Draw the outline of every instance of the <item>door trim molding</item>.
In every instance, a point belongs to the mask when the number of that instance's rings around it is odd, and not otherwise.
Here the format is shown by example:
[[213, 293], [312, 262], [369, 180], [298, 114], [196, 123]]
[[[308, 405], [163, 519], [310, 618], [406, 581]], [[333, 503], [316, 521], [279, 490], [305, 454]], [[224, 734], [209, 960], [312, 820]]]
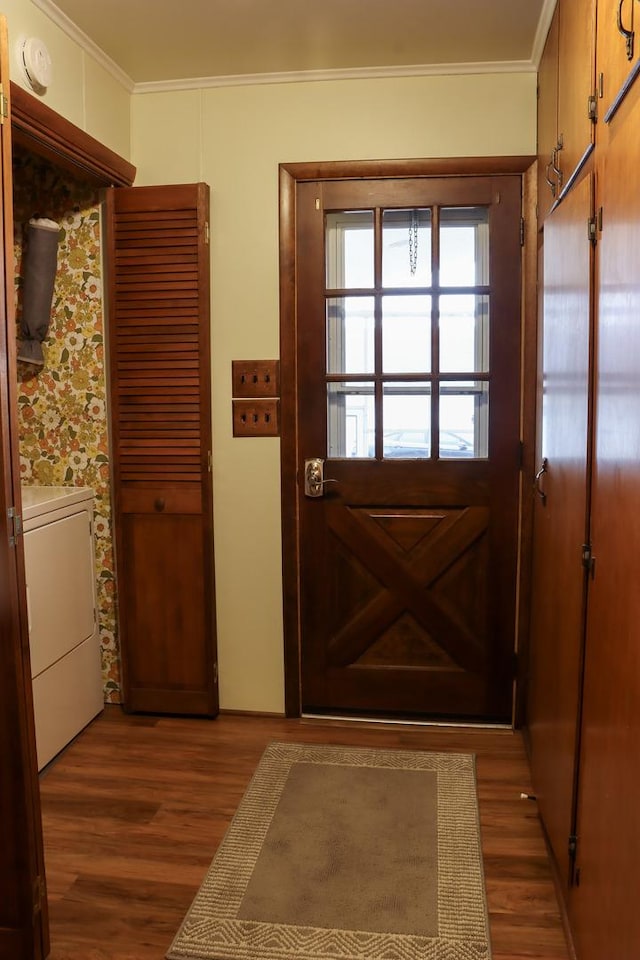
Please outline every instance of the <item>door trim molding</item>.
[[[298, 376], [296, 354], [297, 326], [296, 303], [296, 196], [298, 183], [317, 180], [374, 179], [443, 176], [480, 176], [524, 174], [537, 161], [535, 156], [451, 158], [394, 160], [336, 161], [279, 164], [280, 343], [281, 399], [281, 464], [282, 542], [285, 711], [287, 717], [299, 717], [301, 713], [300, 666], [300, 639], [299, 520], [297, 506], [297, 469], [298, 431], [296, 393]], [[523, 363], [523, 397], [536, 388], [526, 376], [528, 364]], [[525, 324], [529, 321], [529, 311], [524, 310]]]
[[11, 124], [13, 141], [42, 156], [80, 177], [102, 186], [131, 186], [136, 174], [135, 166], [30, 94], [12, 80], [10, 84], [11, 100]]

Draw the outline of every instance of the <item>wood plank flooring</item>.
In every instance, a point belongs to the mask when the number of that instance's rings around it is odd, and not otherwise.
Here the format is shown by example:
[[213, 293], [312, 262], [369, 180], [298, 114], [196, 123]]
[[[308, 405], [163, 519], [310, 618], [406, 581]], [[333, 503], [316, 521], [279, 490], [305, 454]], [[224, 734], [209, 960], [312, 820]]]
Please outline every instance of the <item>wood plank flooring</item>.
[[494, 960], [569, 960], [535, 802], [520, 799], [520, 792], [531, 790], [528, 767], [520, 734], [504, 731], [273, 719], [223, 715], [215, 721], [127, 716], [112, 705], [41, 775], [41, 789], [53, 960], [161, 960], [195, 894], [267, 743], [273, 739], [412, 749], [472, 752], [476, 753], [483, 848]]

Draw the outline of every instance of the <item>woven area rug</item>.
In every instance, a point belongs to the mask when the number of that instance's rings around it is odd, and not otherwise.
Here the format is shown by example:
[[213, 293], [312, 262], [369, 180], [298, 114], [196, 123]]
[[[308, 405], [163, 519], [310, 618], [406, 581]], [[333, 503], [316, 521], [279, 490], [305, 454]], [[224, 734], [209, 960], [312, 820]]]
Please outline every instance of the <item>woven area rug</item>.
[[491, 955], [483, 875], [473, 756], [277, 742], [268, 746], [200, 889], [167, 955], [170, 960], [490, 960]]

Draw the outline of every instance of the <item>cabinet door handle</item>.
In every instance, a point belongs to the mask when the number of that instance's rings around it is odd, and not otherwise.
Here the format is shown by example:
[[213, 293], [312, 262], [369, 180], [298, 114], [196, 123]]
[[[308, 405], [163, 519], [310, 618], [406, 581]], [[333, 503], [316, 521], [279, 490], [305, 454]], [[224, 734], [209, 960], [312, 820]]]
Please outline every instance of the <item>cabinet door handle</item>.
[[162, 512], [165, 507], [165, 500], [161, 498], [157, 498], [154, 502], [154, 509], [158, 512]]
[[547, 495], [542, 488], [542, 483], [541, 483], [543, 475], [547, 472], [548, 462], [546, 456], [542, 461], [541, 467], [537, 472], [534, 479], [534, 488], [543, 506], [546, 504]]
[[557, 189], [560, 190], [562, 184], [563, 174], [558, 164], [558, 154], [563, 148], [563, 142], [561, 138], [552, 152], [552, 168], [557, 180]]
[[619, 0], [619, 3], [617, 13], [617, 28], [619, 32], [625, 39], [626, 45], [627, 58], [630, 62], [633, 58], [634, 40], [634, 31], [625, 28], [622, 22], [622, 8], [625, 0]]
[[551, 190], [552, 196], [555, 197], [556, 195], [556, 184], [550, 177], [550, 170], [554, 168], [554, 161], [553, 156], [549, 162], [546, 166], [545, 178]]

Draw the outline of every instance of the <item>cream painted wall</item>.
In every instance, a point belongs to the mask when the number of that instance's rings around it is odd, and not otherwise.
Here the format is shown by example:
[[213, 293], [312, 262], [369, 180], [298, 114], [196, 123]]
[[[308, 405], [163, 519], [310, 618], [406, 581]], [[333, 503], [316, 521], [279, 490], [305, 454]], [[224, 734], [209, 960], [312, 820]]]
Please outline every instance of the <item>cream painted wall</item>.
[[127, 90], [29, 0], [1, 0], [0, 11], [7, 19], [9, 35], [11, 79], [31, 92], [16, 55], [16, 47], [20, 38], [36, 36], [46, 44], [52, 59], [53, 80], [50, 87], [40, 99], [67, 119], [125, 158], [130, 160], [130, 111], [131, 95]]
[[231, 360], [278, 357], [279, 345], [278, 250], [278, 163], [283, 162], [357, 159], [536, 154], [536, 79], [534, 74], [490, 75], [335, 81], [211, 88], [195, 91], [135, 95], [132, 106], [132, 159], [138, 169], [137, 184], [208, 181], [212, 197], [212, 342], [214, 437], [214, 500], [220, 693], [221, 708], [275, 712], [284, 710], [282, 624], [279, 445], [278, 439], [233, 439], [231, 427]]

